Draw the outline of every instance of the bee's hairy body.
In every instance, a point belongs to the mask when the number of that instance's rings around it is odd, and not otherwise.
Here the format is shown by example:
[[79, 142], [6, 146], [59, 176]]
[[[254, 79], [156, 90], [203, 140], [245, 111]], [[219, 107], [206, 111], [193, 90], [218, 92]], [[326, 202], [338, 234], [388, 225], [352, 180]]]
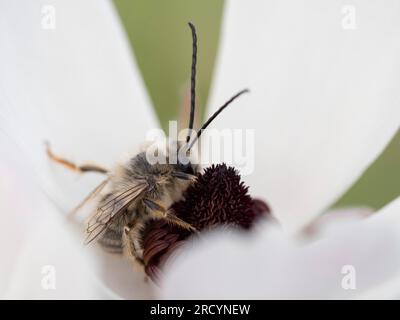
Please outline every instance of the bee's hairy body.
[[[142, 239], [142, 231], [148, 221], [154, 219], [161, 219], [165, 218], [170, 221], [163, 209], [167, 209], [175, 202], [181, 199], [183, 193], [190, 183], [190, 177], [194, 177], [197, 167], [190, 164], [185, 166], [177, 164], [169, 164], [167, 159], [167, 164], [151, 164], [147, 161], [145, 152], [141, 152], [132, 158], [125, 164], [117, 166], [113, 172], [109, 174], [109, 189], [100, 199], [96, 211], [111, 205], [110, 201], [114, 201], [113, 206], [125, 206], [125, 204], [122, 200], [127, 190], [142, 190], [133, 200], [129, 202], [120, 214], [110, 221], [99, 236], [99, 244], [108, 251], [118, 253], [124, 252], [127, 256], [132, 257], [141, 262], [143, 260]], [[120, 195], [117, 202], [115, 199], [116, 195]], [[188, 177], [187, 179], [181, 177]]]

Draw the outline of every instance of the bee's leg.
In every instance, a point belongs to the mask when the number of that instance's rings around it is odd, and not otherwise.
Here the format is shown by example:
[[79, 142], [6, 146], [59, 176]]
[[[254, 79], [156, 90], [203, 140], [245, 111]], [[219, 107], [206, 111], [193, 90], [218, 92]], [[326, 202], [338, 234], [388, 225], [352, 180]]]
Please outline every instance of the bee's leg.
[[147, 198], [146, 197], [143, 201], [143, 202], [148, 209], [157, 217], [161, 219], [163, 219], [170, 223], [178, 226], [189, 231], [192, 231], [197, 232], [197, 229], [193, 227], [193, 226], [179, 218], [175, 215], [171, 209], [167, 210], [161, 205], [154, 201]]
[[182, 228], [192, 232], [198, 232], [198, 230], [190, 224], [177, 217], [173, 212], [172, 210], [168, 210], [163, 218], [168, 222], [175, 225], [179, 226]]
[[141, 265], [144, 265], [143, 256], [143, 250], [140, 243], [140, 232], [144, 225], [135, 219], [124, 226], [124, 236], [123, 234], [124, 242], [124, 247], [125, 251], [128, 255], [135, 258]]
[[59, 157], [56, 155], [51, 151], [49, 143], [46, 143], [46, 151], [49, 158], [53, 161], [73, 171], [80, 172], [78, 173], [91, 172], [96, 172], [104, 174], [108, 174], [108, 170], [102, 167], [97, 165], [91, 164], [78, 165], [70, 161], [63, 158]]

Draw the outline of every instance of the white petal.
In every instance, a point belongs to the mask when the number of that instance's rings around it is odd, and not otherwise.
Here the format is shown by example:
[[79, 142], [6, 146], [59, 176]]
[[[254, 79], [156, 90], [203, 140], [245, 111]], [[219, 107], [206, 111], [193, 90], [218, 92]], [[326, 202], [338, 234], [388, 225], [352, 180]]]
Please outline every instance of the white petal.
[[343, 226], [349, 225], [351, 223], [357, 224], [364, 219], [375, 213], [372, 208], [364, 207], [346, 207], [342, 208], [336, 208], [329, 211], [325, 213], [317, 218], [306, 228], [302, 234], [314, 237], [318, 236], [322, 236], [328, 232], [333, 232]]
[[[127, 260], [119, 256], [109, 255], [96, 250], [93, 246], [83, 246], [83, 236], [63, 217], [59, 213], [40, 189], [35, 181], [34, 177], [21, 153], [12, 140], [0, 132], [0, 149], [8, 156], [0, 158], [0, 218], [3, 228], [0, 234], [0, 254], [3, 258], [0, 267], [0, 297], [6, 298], [33, 299], [74, 299], [81, 298], [85, 299], [124, 298], [150, 298], [154, 289], [150, 284], [144, 282], [143, 272], [136, 272]], [[55, 289], [51, 286], [55, 283]]]
[[214, 122], [214, 128], [242, 128], [255, 129], [255, 155], [249, 154], [249, 168], [254, 158], [254, 171], [245, 178], [254, 194], [267, 199], [273, 211], [284, 227], [291, 231], [296, 231], [329, 206], [355, 181], [385, 147], [400, 125], [400, 83], [398, 75], [400, 71], [400, 19], [400, 4], [397, 0], [386, 1], [384, 5], [378, 0], [354, 3], [356, 25], [354, 30], [346, 29], [351, 23], [352, 9], [339, 2], [313, 0], [305, 2], [293, 0], [273, 1], [258, 0], [250, 4], [240, 1], [227, 1], [222, 33], [222, 40], [210, 102], [211, 112], [221, 105], [232, 94], [245, 87], [250, 88], [251, 92], [237, 101]]
[[107, 167], [111, 166], [123, 152], [129, 151], [143, 141], [147, 130], [158, 125], [140, 76], [117, 16], [110, 2], [106, 0], [28, 1], [8, 1], [0, 3], [0, 129], [8, 134], [22, 150], [25, 158], [30, 164], [41, 181], [41, 185], [63, 209], [71, 209], [101, 178], [90, 174], [80, 177], [57, 166], [49, 163], [44, 151], [43, 141], [47, 140], [51, 142], [54, 152], [77, 162], [94, 161]]
[[[357, 224], [340, 225], [323, 239], [315, 242], [302, 244], [287, 235], [276, 227], [270, 226], [261, 228], [256, 235], [248, 236], [238, 234], [234, 236], [223, 236], [219, 233], [209, 237], [197, 248], [192, 247], [171, 264], [167, 272], [168, 276], [164, 282], [162, 298], [191, 299], [203, 298], [212, 299], [269, 299], [284, 298], [327, 299], [332, 298], [399, 297], [400, 293], [399, 279], [400, 275], [400, 197], [398, 199], [373, 216]], [[355, 289], [347, 289], [349, 273], [355, 271]]]
[[15, 145], [0, 131], [0, 147], [4, 156], [0, 157], [0, 219], [2, 222], [3, 229], [0, 235], [0, 253], [4, 258], [0, 266], [0, 293], [2, 296], [9, 282], [10, 275], [15, 267], [16, 260], [29, 234], [32, 225], [41, 215], [40, 210], [32, 210], [32, 208], [40, 208], [38, 201], [39, 198], [36, 186], [32, 182], [32, 173], [26, 169], [21, 153], [15, 152]]
[[[46, 212], [46, 221], [40, 221], [40, 226], [34, 225], [35, 231], [27, 240], [27, 244], [16, 262], [5, 296], [6, 298], [19, 299], [117, 299], [121, 298], [130, 299], [148, 299], [152, 297], [152, 284], [145, 280], [143, 272], [136, 272], [127, 260], [121, 256], [109, 255], [99, 252], [90, 247], [84, 246], [75, 233], [63, 218], [55, 214], [54, 210]], [[56, 287], [50, 287], [53, 280]]]

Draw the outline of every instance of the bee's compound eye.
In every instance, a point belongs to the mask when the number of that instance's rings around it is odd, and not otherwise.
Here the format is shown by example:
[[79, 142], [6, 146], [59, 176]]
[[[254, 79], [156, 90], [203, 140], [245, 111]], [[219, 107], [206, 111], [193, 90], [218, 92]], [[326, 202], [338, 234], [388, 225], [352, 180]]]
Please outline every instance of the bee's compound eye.
[[189, 163], [185, 164], [181, 164], [180, 162], [179, 166], [179, 170], [182, 172], [189, 174], [194, 174], [194, 172], [192, 166], [189, 161]]

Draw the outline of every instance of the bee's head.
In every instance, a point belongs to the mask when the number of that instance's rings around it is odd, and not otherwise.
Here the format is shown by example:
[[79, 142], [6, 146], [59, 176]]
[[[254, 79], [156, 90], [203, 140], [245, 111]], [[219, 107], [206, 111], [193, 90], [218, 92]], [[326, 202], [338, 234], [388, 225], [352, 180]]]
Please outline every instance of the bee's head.
[[177, 172], [186, 174], [191, 175], [195, 175], [198, 170], [198, 167], [196, 157], [186, 148], [188, 147], [187, 143], [182, 141], [178, 141], [177, 144], [177, 155], [176, 164], [173, 169]]
[[195, 173], [195, 166], [191, 164], [193, 163], [188, 162], [187, 164], [183, 164], [178, 162], [177, 166], [176, 167], [176, 171], [179, 172], [191, 175], [194, 175]]
[[190, 181], [194, 180], [196, 175], [198, 166], [188, 159], [182, 159], [185, 161], [172, 160], [166, 157], [166, 161], [160, 162], [150, 162], [146, 157], [146, 152], [141, 152], [136, 157], [132, 158], [129, 167], [129, 176], [135, 176], [136, 178], [145, 180], [152, 189], [157, 189], [164, 186], [171, 185], [181, 182]]

